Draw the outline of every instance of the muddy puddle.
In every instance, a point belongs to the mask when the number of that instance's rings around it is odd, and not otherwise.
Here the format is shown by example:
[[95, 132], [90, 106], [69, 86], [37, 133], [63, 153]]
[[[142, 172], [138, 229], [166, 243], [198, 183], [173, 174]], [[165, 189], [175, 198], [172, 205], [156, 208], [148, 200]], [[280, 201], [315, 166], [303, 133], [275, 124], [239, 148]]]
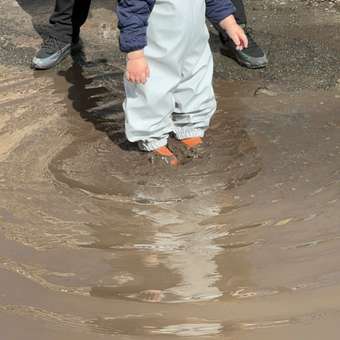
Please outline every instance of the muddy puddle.
[[179, 337], [193, 338], [256, 339], [318, 338], [325, 333], [328, 339], [336, 339], [340, 315], [339, 220], [339, 153], [340, 143], [339, 96], [334, 92], [308, 92], [296, 94], [258, 90], [258, 83], [216, 81], [219, 108], [208, 134], [206, 152], [203, 158], [190, 162], [185, 161], [177, 171], [152, 166], [146, 158], [124, 140], [121, 107], [121, 68], [112, 69], [97, 62], [82, 66], [74, 65], [65, 71], [42, 73], [20, 72], [20, 82], [14, 68], [8, 73], [2, 72], [0, 105], [2, 114], [0, 180], [1, 251], [0, 264], [1, 288], [0, 302], [1, 324], [7, 339], [78, 339], [110, 338], [163, 339]]
[[288, 92], [284, 84], [264, 84], [258, 81], [215, 81], [219, 107], [206, 139], [207, 143], [203, 157], [191, 162], [183, 157], [179, 170], [170, 170], [151, 165], [147, 158], [125, 140], [123, 131], [121, 66], [107, 62], [92, 51], [87, 58], [78, 54], [55, 70], [41, 73], [14, 66], [0, 66], [0, 314], [1, 340], [178, 339], [228, 339], [237, 340], [338, 339], [340, 315], [340, 210], [340, 94], [339, 90], [307, 90]]

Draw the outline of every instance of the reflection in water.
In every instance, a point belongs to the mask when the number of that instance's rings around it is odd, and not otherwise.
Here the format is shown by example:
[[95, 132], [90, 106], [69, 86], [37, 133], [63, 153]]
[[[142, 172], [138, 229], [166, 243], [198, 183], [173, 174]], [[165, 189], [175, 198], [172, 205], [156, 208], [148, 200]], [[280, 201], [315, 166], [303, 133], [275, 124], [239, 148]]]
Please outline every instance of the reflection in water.
[[[150, 302], [176, 302], [212, 300], [222, 295], [221, 291], [217, 288], [216, 284], [220, 277], [215, 260], [216, 255], [223, 251], [222, 248], [215, 246], [212, 234], [208, 235], [204, 232], [198, 233], [193, 232], [188, 235], [184, 235], [172, 230], [172, 232], [156, 232], [154, 236], [154, 243], [149, 243], [147, 248], [143, 244], [144, 250], [141, 250], [140, 246], [136, 244], [136, 249], [142, 262], [137, 268], [141, 272], [133, 273], [134, 277], [143, 277], [143, 283], [138, 285], [142, 290], [118, 295], [127, 297], [127, 298]], [[131, 256], [128, 252], [125, 264], [131, 269]], [[167, 273], [166, 280], [162, 285], [162, 277]], [[112, 266], [117, 269], [117, 264]]]
[[[172, 228], [171, 233], [157, 233], [155, 236], [155, 246], [160, 249], [168, 247], [172, 248], [162, 257], [165, 264], [171, 271], [180, 275], [181, 281], [175, 286], [168, 289], [164, 292], [165, 297], [169, 296], [170, 302], [197, 301], [212, 300], [221, 296], [222, 292], [217, 288], [216, 284], [220, 277], [215, 259], [218, 254], [223, 250], [215, 245], [215, 238], [221, 237], [221, 235], [217, 235], [211, 230], [200, 230], [196, 224], [190, 230], [183, 228], [186, 227], [181, 225]], [[179, 229], [185, 230], [187, 234], [180, 234]]]
[[[223, 247], [216, 245], [216, 240], [224, 238], [228, 235], [224, 228], [218, 227], [203, 228], [194, 223], [189, 229], [187, 225], [179, 225], [163, 226], [159, 225], [153, 235], [149, 232], [140, 234], [141, 239], [138, 239], [138, 235], [131, 234], [126, 230], [128, 236], [120, 238], [121, 242], [119, 248], [106, 245], [107, 249], [113, 249], [117, 255], [112, 265], [115, 271], [125, 268], [129, 268], [130, 275], [135, 279], [131, 282], [124, 283], [123, 287], [94, 287], [91, 292], [93, 296], [114, 297], [123, 297], [148, 302], [174, 302], [207, 301], [220, 297], [222, 293], [217, 286], [217, 282], [221, 279], [215, 260], [216, 256], [223, 251]], [[135, 244], [128, 243], [130, 239], [134, 239]]]

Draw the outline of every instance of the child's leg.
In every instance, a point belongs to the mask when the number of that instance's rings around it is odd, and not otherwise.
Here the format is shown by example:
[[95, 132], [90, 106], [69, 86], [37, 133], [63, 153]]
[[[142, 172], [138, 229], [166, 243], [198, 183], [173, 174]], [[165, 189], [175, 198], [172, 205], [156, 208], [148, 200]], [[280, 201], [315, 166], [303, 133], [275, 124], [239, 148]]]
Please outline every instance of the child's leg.
[[[212, 63], [211, 54], [208, 42], [209, 35], [205, 23], [205, 0], [186, 1], [180, 0], [157, 0], [150, 16], [147, 33], [148, 43], [144, 51], [150, 70], [150, 76], [145, 85], [137, 85], [126, 81], [125, 86], [127, 98], [124, 105], [126, 117], [126, 134], [129, 141], [134, 142], [138, 141], [143, 150], [152, 151], [167, 144], [168, 134], [176, 129], [176, 133], [184, 138], [193, 135], [202, 135], [209, 124], [210, 118], [215, 109], [215, 102], [211, 86], [212, 70]], [[178, 116], [173, 122], [173, 113], [175, 111], [185, 113]], [[179, 104], [178, 110], [176, 110], [175, 103]]]
[[[192, 65], [191, 72], [187, 74], [183, 82], [178, 86], [174, 95], [175, 96], [176, 106], [173, 116], [176, 137], [180, 140], [193, 137], [203, 137], [206, 130], [209, 126], [210, 121], [216, 109], [216, 102], [212, 85], [213, 69], [213, 61], [210, 49], [211, 48], [207, 45], [199, 61]], [[191, 65], [187, 65], [188, 70], [190, 66]], [[187, 62], [190, 63], [190, 58]]]
[[175, 107], [175, 103], [172, 92], [173, 84], [174, 79], [165, 72], [162, 68], [154, 66], [149, 60], [150, 73], [150, 77], [144, 85], [140, 84], [133, 84], [125, 80], [126, 99], [124, 103], [125, 119], [125, 131], [128, 140], [132, 142], [138, 142], [141, 149], [147, 151], [151, 151], [167, 145], [169, 133], [173, 131], [174, 127], [172, 119], [172, 113]]

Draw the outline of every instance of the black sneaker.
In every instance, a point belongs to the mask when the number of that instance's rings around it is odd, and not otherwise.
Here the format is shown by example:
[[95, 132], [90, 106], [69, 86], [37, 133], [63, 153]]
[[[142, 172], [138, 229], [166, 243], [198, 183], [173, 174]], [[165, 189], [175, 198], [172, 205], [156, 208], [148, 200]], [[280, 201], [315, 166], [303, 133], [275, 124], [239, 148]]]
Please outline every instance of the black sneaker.
[[39, 69], [44, 70], [49, 69], [53, 67], [63, 60], [70, 53], [71, 49], [71, 43], [66, 43], [58, 40], [50, 35], [47, 40], [44, 41], [39, 51], [32, 61], [32, 65], [35, 69]]
[[257, 44], [252, 36], [252, 32], [250, 28], [244, 26], [244, 29], [248, 39], [248, 47], [241, 50], [237, 50], [234, 43], [227, 35], [220, 32], [219, 35], [224, 47], [227, 50], [224, 50], [225, 54], [230, 56], [237, 60], [239, 64], [248, 68], [254, 69], [261, 68], [265, 67], [268, 63], [267, 57], [265, 53]]

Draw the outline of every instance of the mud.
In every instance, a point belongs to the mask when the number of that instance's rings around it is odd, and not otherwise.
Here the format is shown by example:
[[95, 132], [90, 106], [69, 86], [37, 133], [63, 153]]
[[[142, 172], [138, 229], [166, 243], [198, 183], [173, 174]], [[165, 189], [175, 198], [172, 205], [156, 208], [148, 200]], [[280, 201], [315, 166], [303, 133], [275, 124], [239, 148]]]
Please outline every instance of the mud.
[[[256, 17], [256, 29], [261, 40], [266, 34], [263, 27], [269, 27], [273, 9], [284, 26], [275, 26], [271, 43], [271, 66], [266, 70], [253, 72], [241, 69], [215, 49], [217, 70], [215, 85], [219, 107], [207, 137], [203, 158], [189, 162], [183, 157], [178, 171], [150, 165], [146, 156], [125, 140], [123, 131], [122, 98], [122, 57], [115, 48], [116, 35], [109, 2], [95, 1], [91, 17], [83, 30], [84, 50], [76, 52], [56, 69], [48, 72], [34, 72], [26, 66], [40, 41], [52, 3], [0, 1], [0, 29], [4, 32], [0, 41], [0, 308], [1, 340], [54, 339], [58, 340], [127, 339], [229, 339], [236, 340], [337, 339], [340, 316], [339, 226], [340, 166], [340, 92], [335, 80], [340, 78], [336, 55], [340, 46], [336, 36], [331, 44], [323, 38], [333, 30], [338, 30], [338, 12], [325, 11], [313, 24], [311, 17], [317, 13], [302, 2], [297, 2], [297, 11], [308, 11], [298, 26], [288, 32], [284, 41], [299, 45], [303, 36], [302, 28], [311, 25], [321, 33], [302, 46], [300, 63], [292, 69], [288, 61], [299, 53], [295, 50], [283, 56], [273, 47], [281, 45], [276, 36], [288, 26], [287, 17], [291, 3], [249, 1], [250, 18]], [[319, 55], [320, 48], [312, 49], [319, 58], [303, 63], [302, 56], [308, 46], [328, 46], [326, 55]], [[265, 14], [269, 21], [260, 21]]]

